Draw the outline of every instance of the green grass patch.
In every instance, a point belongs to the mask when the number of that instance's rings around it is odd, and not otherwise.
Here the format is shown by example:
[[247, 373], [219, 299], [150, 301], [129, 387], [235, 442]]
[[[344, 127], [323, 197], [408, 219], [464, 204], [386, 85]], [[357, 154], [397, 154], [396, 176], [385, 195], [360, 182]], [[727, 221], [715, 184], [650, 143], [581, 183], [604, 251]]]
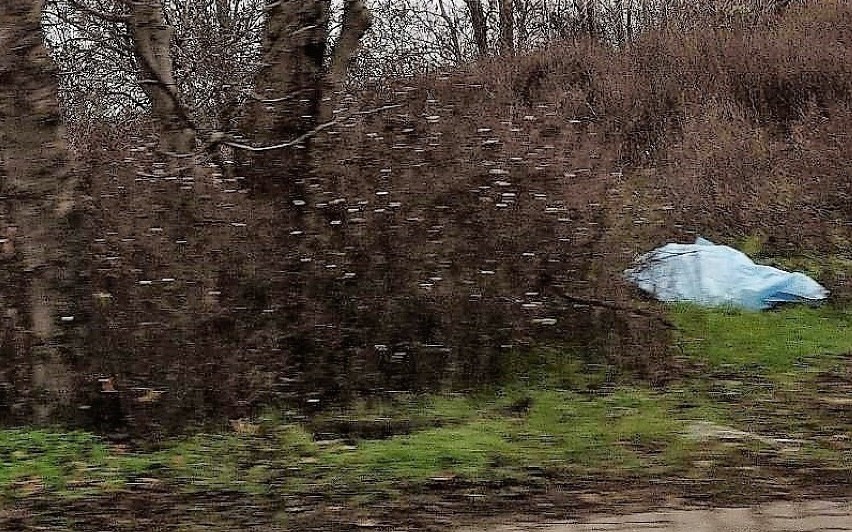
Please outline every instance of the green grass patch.
[[308, 486], [358, 486], [367, 480], [378, 483], [420, 483], [436, 477], [458, 477], [474, 481], [522, 477], [527, 467], [556, 471], [633, 470], [652, 464], [666, 466], [672, 447], [680, 444], [683, 424], [672, 415], [672, 403], [651, 391], [632, 389], [605, 396], [589, 396], [567, 391], [549, 390], [513, 391], [475, 400], [462, 396], [436, 396], [418, 399], [417, 405], [432, 404], [455, 419], [453, 423], [386, 439], [319, 444], [299, 425], [270, 426], [259, 435], [201, 434], [168, 444], [158, 451], [121, 454], [94, 436], [85, 434], [14, 430], [1, 432], [4, 465], [15, 464], [4, 469], [4, 485], [23, 480], [38, 481], [47, 490], [65, 495], [72, 494], [69, 481], [86, 477], [104, 487], [120, 488], [136, 477], [154, 478], [188, 490], [236, 490], [253, 493], [304, 488]]
[[789, 271], [800, 271], [820, 281], [836, 279], [848, 280], [852, 273], [852, 256], [830, 255], [815, 256], [811, 255], [799, 255], [788, 257], [769, 257], [761, 261], [765, 264]]
[[322, 463], [333, 468], [343, 480], [388, 480], [421, 481], [429, 478], [450, 475], [461, 475], [473, 478], [480, 478], [487, 474], [490, 466], [500, 460], [499, 455], [509, 455], [511, 446], [504, 436], [510, 428], [507, 421], [493, 419], [472, 422], [459, 426], [438, 428], [421, 431], [414, 434], [383, 440], [363, 441], [353, 448], [323, 455]]
[[162, 451], [132, 452], [111, 445], [94, 435], [88, 433], [17, 429], [0, 430], [0, 495], [11, 497], [46, 491], [65, 496], [83, 496], [94, 491], [119, 490], [141, 479], [170, 482], [188, 491], [218, 489], [258, 493], [266, 491], [268, 481], [279, 472], [297, 465], [314, 454], [316, 447], [309, 434], [299, 426], [283, 425], [260, 437], [231, 434], [200, 434], [164, 445]]
[[114, 450], [94, 435], [82, 432], [63, 432], [44, 429], [8, 429], [0, 431], [0, 494], [6, 496], [29, 492], [50, 491], [70, 494], [75, 490], [84, 492], [93, 487], [100, 490], [121, 487], [127, 477], [140, 473], [148, 464]]
[[[468, 394], [398, 394], [393, 399], [383, 398], [378, 399], [370, 398], [357, 399], [347, 406], [316, 415], [310, 422], [311, 427], [320, 427], [335, 420], [364, 421], [390, 421], [405, 422], [414, 429], [459, 423], [476, 416], [487, 403], [492, 394], [485, 392]], [[270, 413], [274, 419], [276, 413]]]
[[[509, 479], [533, 481], [532, 471], [567, 476], [616, 477], [622, 475], [701, 474], [695, 465], [703, 459], [735, 460], [753, 439], [734, 445], [718, 440], [699, 440], [689, 435], [694, 422], [704, 421], [720, 427], [729, 426], [760, 435], [784, 435], [808, 441], [789, 458], [810, 467], [848, 465], [848, 448], [832, 434], [848, 434], [848, 422], [834, 412], [830, 387], [825, 398], [813, 391], [815, 384], [843, 378], [849, 364], [842, 354], [852, 351], [852, 311], [830, 307], [787, 307], [771, 313], [675, 306], [670, 313], [679, 330], [678, 347], [713, 370], [686, 378], [661, 391], [617, 379], [607, 365], [591, 365], [572, 350], [551, 348], [508, 354], [505, 367], [510, 378], [501, 387], [470, 394], [399, 395], [392, 399], [365, 399], [300, 424], [273, 410], [231, 432], [197, 435], [165, 443], [153, 450], [131, 452], [86, 433], [36, 429], [0, 430], [0, 494], [14, 497], [46, 492], [69, 497], [126, 488], [137, 482], [159, 482], [176, 491], [234, 491], [281, 496], [291, 493], [316, 492], [368, 496], [365, 491], [386, 495], [439, 478], [458, 478], [474, 481]], [[348, 423], [369, 428], [374, 421], [403, 430], [377, 440], [353, 433], [338, 441], [316, 441], [315, 435]]]
[[[487, 480], [515, 475], [520, 471], [532, 467], [555, 470], [586, 471], [590, 470], [627, 471], [653, 463], [675, 466], [679, 463], [666, 464], [667, 459], [678, 456], [673, 446], [685, 444], [680, 437], [685, 423], [672, 415], [672, 403], [648, 390], [628, 389], [606, 396], [589, 396], [567, 391], [550, 390], [518, 391], [495, 398], [488, 408], [481, 410], [479, 418], [452, 427], [440, 427], [386, 440], [361, 442], [343, 452], [322, 456], [323, 462], [337, 471], [342, 481], [369, 479], [382, 482], [396, 480], [416, 481], [451, 475], [474, 480]], [[518, 404], [526, 405], [523, 411], [518, 411]]]
[[802, 306], [788, 307], [766, 312], [756, 312], [731, 309], [710, 309], [688, 305], [677, 305], [672, 308], [671, 317], [679, 329], [678, 345], [685, 354], [705, 362], [713, 367], [727, 366], [737, 371], [757, 370], [775, 375], [801, 370], [802, 365], [819, 364], [821, 358], [831, 358], [826, 356], [852, 352], [852, 311], [828, 307], [812, 308]]
[[184, 488], [191, 491], [216, 489], [242, 491], [255, 494], [268, 492], [270, 481], [284, 476], [285, 471], [300, 471], [300, 466], [310, 461], [319, 449], [308, 432], [303, 427], [293, 424], [272, 425], [268, 423], [262, 434], [254, 435], [226, 434], [201, 434], [167, 445], [160, 451], [153, 453], [142, 453], [137, 456], [149, 463], [148, 470], [159, 477], [178, 483]]

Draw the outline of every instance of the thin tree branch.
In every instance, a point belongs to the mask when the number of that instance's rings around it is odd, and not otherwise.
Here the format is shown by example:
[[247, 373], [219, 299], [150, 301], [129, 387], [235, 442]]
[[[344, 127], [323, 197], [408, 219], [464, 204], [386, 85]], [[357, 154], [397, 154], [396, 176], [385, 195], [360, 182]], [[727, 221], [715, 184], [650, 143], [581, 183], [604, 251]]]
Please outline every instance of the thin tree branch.
[[663, 316], [655, 312], [640, 308], [625, 306], [609, 301], [597, 299], [574, 296], [567, 294], [559, 294], [560, 297], [569, 302], [579, 305], [584, 305], [593, 307], [604, 308], [619, 312], [634, 314], [649, 318], [659, 322], [667, 328], [672, 329], [676, 328], [675, 324]]
[[130, 15], [120, 15], [99, 10], [91, 7], [77, 0], [68, 0], [73, 7], [89, 15], [108, 22], [117, 23], [127, 23], [130, 19]]
[[324, 130], [340, 122], [340, 119], [336, 119], [322, 124], [290, 141], [276, 145], [256, 147], [231, 141], [222, 141], [221, 144], [238, 149], [257, 153], [278, 150], [294, 146], [300, 144], [309, 139], [315, 136]]
[[321, 124], [296, 138], [286, 142], [274, 145], [266, 146], [253, 146], [228, 140], [226, 136], [218, 132], [211, 135], [210, 139], [203, 149], [207, 150], [216, 145], [225, 145], [234, 148], [256, 153], [265, 152], [283, 149], [295, 146], [303, 143], [307, 140], [314, 137], [323, 131], [343, 121], [356, 116], [366, 116], [402, 107], [401, 103], [368, 110], [355, 112], [343, 117], [339, 117], [333, 120]]

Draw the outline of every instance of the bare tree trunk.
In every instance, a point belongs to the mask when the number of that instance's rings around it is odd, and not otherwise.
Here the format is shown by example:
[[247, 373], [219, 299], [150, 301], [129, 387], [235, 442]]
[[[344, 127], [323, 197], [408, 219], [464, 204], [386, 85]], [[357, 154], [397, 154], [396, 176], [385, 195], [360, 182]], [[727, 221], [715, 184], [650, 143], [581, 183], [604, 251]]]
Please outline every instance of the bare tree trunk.
[[447, 9], [444, 0], [438, 0], [438, 4], [440, 16], [444, 21], [449, 31], [450, 47], [454, 57], [455, 62], [460, 63], [463, 61], [463, 52], [460, 44], [459, 29], [454, 18]]
[[[263, 46], [263, 65], [256, 79], [255, 99], [249, 108], [246, 116], [248, 129], [258, 144], [269, 146], [284, 143], [301, 138], [316, 128], [320, 120], [329, 114], [324, 108], [323, 101], [330, 90], [344, 81], [347, 68], [371, 22], [371, 18], [362, 0], [348, 0], [345, 6], [341, 36], [332, 56], [331, 69], [327, 76], [323, 66], [329, 42], [329, 22], [330, 0], [279, 0], [268, 4], [265, 36]], [[310, 173], [310, 138], [305, 137], [298, 147], [262, 152], [250, 157], [252, 168], [248, 169], [251, 185], [257, 192], [268, 193], [298, 185], [297, 181]]]
[[372, 16], [362, 0], [345, 0], [341, 31], [331, 56], [330, 67], [325, 84], [323, 100], [328, 103], [320, 106], [320, 122], [327, 122], [333, 118], [334, 96], [343, 89], [349, 68], [356, 55], [364, 36], [372, 24]]
[[627, 42], [626, 31], [626, 24], [624, 0], [615, 0], [610, 3], [609, 8], [614, 15], [610, 18], [609, 25], [613, 27], [615, 34], [615, 39], [619, 46], [623, 46]]
[[514, 0], [500, 0], [499, 5], [499, 19], [500, 23], [499, 34], [499, 50], [502, 55], [514, 55]]
[[330, 74], [331, 83], [333, 88], [338, 88], [344, 83], [349, 66], [356, 54], [362, 39], [372, 24], [372, 16], [362, 0], [346, 0], [344, 7], [341, 32], [332, 55]]
[[6, 306], [7, 317], [18, 317], [17, 327], [29, 336], [32, 350], [28, 355], [32, 363], [30, 388], [43, 399], [34, 406], [37, 421], [45, 421], [56, 408], [68, 399], [71, 386], [71, 374], [61, 355], [60, 322], [72, 323], [71, 300], [61, 286], [75, 276], [70, 267], [74, 260], [68, 248], [74, 240], [75, 224], [73, 219], [77, 198], [77, 182], [69, 167], [57, 102], [55, 68], [43, 45], [43, 36], [40, 24], [41, 0], [6, 0], [0, 12], [0, 46], [4, 51], [0, 58], [0, 192], [2, 201], [4, 232], [3, 260], [7, 269], [21, 273], [20, 286], [0, 286], [0, 299]]
[[589, 37], [595, 37], [598, 35], [597, 20], [597, 12], [595, 4], [596, 0], [585, 0], [586, 17], [587, 31]]
[[544, 9], [544, 6], [531, 6], [529, 0], [514, 0], [515, 24], [515, 52], [517, 53], [529, 48], [530, 32], [530, 27], [529, 23], [531, 13], [536, 9]]
[[[259, 144], [272, 145], [295, 139], [316, 127], [320, 113], [325, 82], [323, 63], [328, 43], [328, 28], [330, 0], [280, 0], [269, 3], [263, 47], [263, 65], [256, 79], [255, 99], [247, 112], [247, 128]], [[250, 158], [248, 171], [251, 185], [257, 192], [268, 193], [290, 184], [288, 179], [293, 175], [304, 176], [309, 172], [309, 138], [300, 149], [279, 150], [256, 154]]]
[[195, 151], [195, 131], [190, 118], [178, 97], [177, 87], [174, 78], [170, 47], [173, 30], [165, 21], [163, 0], [136, 0], [131, 3], [130, 26], [136, 54], [140, 65], [141, 85], [151, 103], [151, 114], [157, 125], [160, 138], [160, 150], [167, 154], [185, 156]]
[[636, 6], [634, 6], [633, 0], [628, 0], [626, 13], [625, 24], [625, 31], [626, 39], [627, 43], [632, 43], [634, 36], [634, 24], [633, 22], [634, 14], [636, 10]]
[[253, 128], [258, 140], [274, 143], [289, 140], [314, 127], [321, 102], [324, 77], [323, 63], [328, 43], [328, 27], [330, 0], [280, 0], [269, 4], [263, 47], [263, 65], [256, 80], [256, 91], [259, 105], [256, 109], [258, 116], [253, 116]]
[[487, 22], [481, 0], [464, 0], [468, 9], [477, 50], [479, 56], [484, 57], [488, 55]]

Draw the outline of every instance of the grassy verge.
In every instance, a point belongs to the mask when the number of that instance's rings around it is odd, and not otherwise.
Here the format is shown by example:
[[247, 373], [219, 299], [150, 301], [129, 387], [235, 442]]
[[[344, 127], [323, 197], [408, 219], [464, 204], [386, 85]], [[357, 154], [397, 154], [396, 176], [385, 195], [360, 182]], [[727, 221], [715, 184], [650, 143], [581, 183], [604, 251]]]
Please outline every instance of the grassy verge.
[[775, 311], [761, 312], [709, 309], [691, 306], [675, 306], [671, 314], [679, 330], [678, 346], [689, 357], [715, 369], [723, 367], [740, 372], [753, 371], [760, 375], [777, 376], [791, 372], [800, 373], [803, 368], [813, 364], [820, 365], [835, 359], [830, 355], [852, 352], [852, 310], [828, 306], [820, 308], [790, 307]]
[[[639, 384], [601, 387], [609, 377], [608, 368], [579, 366], [552, 349], [514, 361], [517, 379], [501, 388], [473, 395], [408, 396], [385, 402], [363, 402], [306, 423], [292, 423], [275, 413], [237, 425], [234, 432], [199, 435], [166, 444], [158, 451], [134, 452], [85, 433], [28, 429], [0, 430], [0, 485], [5, 498], [45, 493], [76, 496], [156, 484], [177, 491], [235, 490], [253, 494], [340, 493], [361, 496], [459, 479], [469, 482], [512, 480], [531, 483], [542, 475], [568, 477], [575, 475], [660, 477], [709, 475], [707, 464], [742, 466], [742, 455], [763, 456], [763, 463], [798, 463], [809, 467], [850, 468], [848, 434], [852, 428], [842, 410], [845, 399], [836, 386], [848, 386], [848, 354], [852, 349], [852, 311], [832, 308], [788, 308], [773, 312], [755, 313], [679, 306], [671, 314], [680, 331], [678, 347], [701, 371], [667, 388], [656, 391]], [[340, 436], [340, 427], [360, 427]], [[388, 430], [363, 429], [378, 426]]]

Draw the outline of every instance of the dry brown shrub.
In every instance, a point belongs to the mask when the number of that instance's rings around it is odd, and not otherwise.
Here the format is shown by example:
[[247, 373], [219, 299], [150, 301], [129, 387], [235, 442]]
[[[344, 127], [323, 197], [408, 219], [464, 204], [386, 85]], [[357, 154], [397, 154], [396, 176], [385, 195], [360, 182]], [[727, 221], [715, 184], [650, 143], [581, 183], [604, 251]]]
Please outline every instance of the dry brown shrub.
[[[89, 282], [94, 297], [80, 306], [85, 358], [77, 361], [81, 387], [99, 376], [112, 376], [136, 430], [176, 430], [193, 420], [243, 417], [264, 404], [284, 402], [307, 410], [364, 394], [474, 387], [501, 379], [501, 360], [515, 350], [551, 346], [656, 383], [674, 377], [667, 328], [657, 319], [630, 308], [654, 309], [619, 278], [637, 253], [668, 241], [702, 234], [726, 243], [760, 232], [774, 253], [848, 252], [852, 213], [850, 115], [852, 9], [844, 2], [824, 2], [734, 27], [650, 32], [620, 51], [590, 40], [566, 44], [510, 60], [487, 60], [464, 71], [395, 82], [348, 99], [340, 114], [398, 104], [392, 111], [348, 118], [312, 141], [312, 173], [285, 177], [288, 184], [276, 198], [257, 193], [241, 180], [207, 167], [182, 180], [163, 174], [150, 153], [129, 148], [109, 133], [90, 132], [90, 141], [119, 147], [91, 159]], [[137, 402], [138, 390], [165, 390], [156, 404]]]

